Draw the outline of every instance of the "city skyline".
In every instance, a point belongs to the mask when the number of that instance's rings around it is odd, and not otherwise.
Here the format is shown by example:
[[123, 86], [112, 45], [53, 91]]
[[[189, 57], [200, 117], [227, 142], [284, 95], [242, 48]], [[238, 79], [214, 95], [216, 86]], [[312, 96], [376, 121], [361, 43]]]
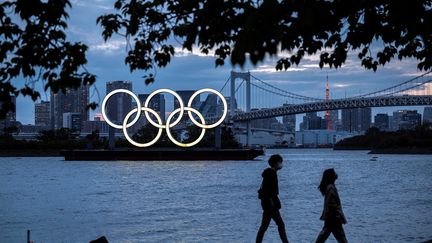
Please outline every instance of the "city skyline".
[[[431, 121], [432, 113], [432, 106], [423, 106], [422, 113], [405, 106], [390, 113], [384, 112], [373, 115], [371, 111], [374, 108], [363, 108], [347, 109], [331, 110], [332, 126], [334, 131], [364, 132], [370, 127], [376, 127], [381, 128], [383, 125], [383, 119], [387, 119], [386, 124], [386, 128], [381, 130], [413, 129], [416, 125], [420, 125], [426, 121]], [[279, 129], [284, 130], [284, 126], [291, 131], [292, 124], [294, 121], [297, 125], [293, 131], [314, 130], [328, 130], [325, 114], [325, 110], [320, 112], [303, 113], [266, 119], [260, 119], [252, 121], [252, 126], [258, 128]], [[35, 131], [38, 131], [37, 120], [40, 119], [39, 123], [45, 123], [47, 118], [52, 121], [55, 120], [55, 114], [47, 114], [46, 108], [53, 108], [49, 101], [42, 101], [39, 103], [35, 103], [35, 110], [39, 110], [33, 118], [35, 122]], [[165, 98], [163, 94], [159, 94], [151, 101], [150, 106], [165, 114], [169, 114], [169, 112], [165, 113]], [[400, 114], [412, 114], [416, 117], [417, 121], [410, 125], [406, 126], [400, 126], [397, 115]], [[125, 85], [127, 85], [123, 88], [132, 89], [132, 85], [130, 82], [116, 81], [106, 83], [107, 89], [111, 91], [116, 88], [121, 88]], [[99, 112], [90, 118], [87, 112], [83, 116], [87, 118], [78, 121], [84, 125], [86, 121], [101, 121]], [[62, 120], [63, 127], [65, 127], [66, 121], [65, 115], [71, 115], [71, 112], [80, 108], [69, 107], [58, 118]], [[208, 101], [209, 97], [202, 99], [199, 95], [195, 101], [195, 106], [201, 110]], [[126, 107], [135, 105], [130, 97], [125, 97], [127, 102]], [[191, 92], [195, 92], [192, 90], [177, 90], [176, 92], [183, 93], [187, 96]], [[141, 102], [150, 94], [139, 94], [138, 96]], [[71, 93], [78, 98], [79, 94], [76, 91]], [[183, 97], [183, 102], [187, 102], [188, 97]], [[47, 116], [45, 119], [37, 116], [39, 111], [39, 116]], [[81, 92], [87, 93], [86, 89], [81, 89]], [[213, 107], [217, 109], [217, 101]], [[175, 102], [171, 102], [175, 109]], [[16, 116], [12, 112], [11, 116]], [[298, 116], [303, 119], [297, 119]], [[108, 114], [109, 110], [107, 105]], [[377, 117], [380, 119], [378, 122]]]

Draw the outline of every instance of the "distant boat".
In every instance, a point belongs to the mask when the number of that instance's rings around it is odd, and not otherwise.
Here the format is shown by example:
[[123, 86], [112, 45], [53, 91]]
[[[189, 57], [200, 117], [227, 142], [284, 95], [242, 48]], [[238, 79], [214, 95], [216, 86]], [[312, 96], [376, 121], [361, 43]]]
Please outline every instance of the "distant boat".
[[378, 157], [377, 156], [373, 156], [370, 160], [371, 161], [377, 161]]

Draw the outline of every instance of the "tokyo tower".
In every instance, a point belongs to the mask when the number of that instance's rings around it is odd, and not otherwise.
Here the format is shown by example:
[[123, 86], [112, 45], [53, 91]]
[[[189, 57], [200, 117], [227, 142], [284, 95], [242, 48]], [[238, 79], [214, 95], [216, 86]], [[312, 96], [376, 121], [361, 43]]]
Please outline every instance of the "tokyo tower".
[[[327, 130], [332, 130], [332, 126], [331, 119], [330, 110], [326, 110], [325, 115], [325, 117], [327, 125]], [[330, 98], [328, 82], [328, 74], [326, 77], [326, 102], [329, 102]]]

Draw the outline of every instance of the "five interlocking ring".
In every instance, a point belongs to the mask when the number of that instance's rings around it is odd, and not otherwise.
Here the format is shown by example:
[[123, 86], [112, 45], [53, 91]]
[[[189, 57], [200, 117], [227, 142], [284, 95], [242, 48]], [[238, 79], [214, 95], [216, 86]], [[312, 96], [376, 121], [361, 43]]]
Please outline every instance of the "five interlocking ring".
[[[163, 129], [165, 129], [168, 137], [173, 143], [181, 147], [192, 147], [201, 141], [204, 136], [206, 129], [214, 128], [223, 122], [228, 112], [227, 103], [222, 94], [213, 89], [207, 88], [196, 91], [192, 96], [191, 95], [186, 108], [181, 98], [176, 92], [169, 89], [160, 89], [153, 92], [146, 98], [143, 108], [137, 96], [129, 90], [123, 89], [117, 89], [107, 94], [102, 103], [102, 115], [105, 121], [113, 128], [122, 129], [125, 137], [132, 145], [139, 147], [147, 147], [152, 145], [158, 141], [162, 134]], [[205, 119], [199, 111], [191, 107], [195, 97], [204, 92], [208, 92], [216, 94], [221, 100], [223, 104], [224, 111], [219, 120], [215, 123], [210, 125], [206, 125]], [[132, 96], [135, 101], [136, 101], [137, 107], [129, 112], [125, 117], [122, 124], [116, 124], [109, 120], [106, 114], [105, 109], [108, 99], [118, 93], [125, 93]], [[179, 123], [183, 117], [184, 111], [187, 111], [189, 117], [194, 124], [202, 129], [202, 130], [199, 136], [195, 141], [188, 143], [183, 143], [176, 140], [172, 135], [170, 129], [171, 128]], [[155, 138], [149, 142], [145, 143], [139, 143], [133, 140], [128, 134], [127, 129], [138, 121], [142, 111], [144, 111], [145, 116], [149, 123], [158, 128], [158, 132]], [[157, 93], [168, 93], [173, 95], [178, 101], [180, 107], [171, 112], [167, 119], [166, 124], [164, 125], [158, 113], [148, 107], [150, 101]], [[135, 113], [137, 113], [134, 119], [129, 123], [129, 118]], [[150, 113], [156, 117], [157, 122], [153, 121], [149, 114]], [[199, 122], [193, 117], [192, 113], [196, 114], [201, 122]], [[179, 113], [178, 117], [171, 123], [174, 115]]]

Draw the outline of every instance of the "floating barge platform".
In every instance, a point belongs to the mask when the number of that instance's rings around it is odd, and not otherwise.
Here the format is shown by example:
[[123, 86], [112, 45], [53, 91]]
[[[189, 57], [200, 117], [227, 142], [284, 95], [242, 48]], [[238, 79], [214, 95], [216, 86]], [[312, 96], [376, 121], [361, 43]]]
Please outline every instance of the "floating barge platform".
[[64, 157], [66, 161], [117, 161], [121, 160], [126, 161], [182, 161], [213, 160], [217, 161], [224, 160], [252, 160], [259, 156], [264, 155], [264, 149], [150, 149], [114, 149], [112, 150], [63, 150], [60, 154]]

